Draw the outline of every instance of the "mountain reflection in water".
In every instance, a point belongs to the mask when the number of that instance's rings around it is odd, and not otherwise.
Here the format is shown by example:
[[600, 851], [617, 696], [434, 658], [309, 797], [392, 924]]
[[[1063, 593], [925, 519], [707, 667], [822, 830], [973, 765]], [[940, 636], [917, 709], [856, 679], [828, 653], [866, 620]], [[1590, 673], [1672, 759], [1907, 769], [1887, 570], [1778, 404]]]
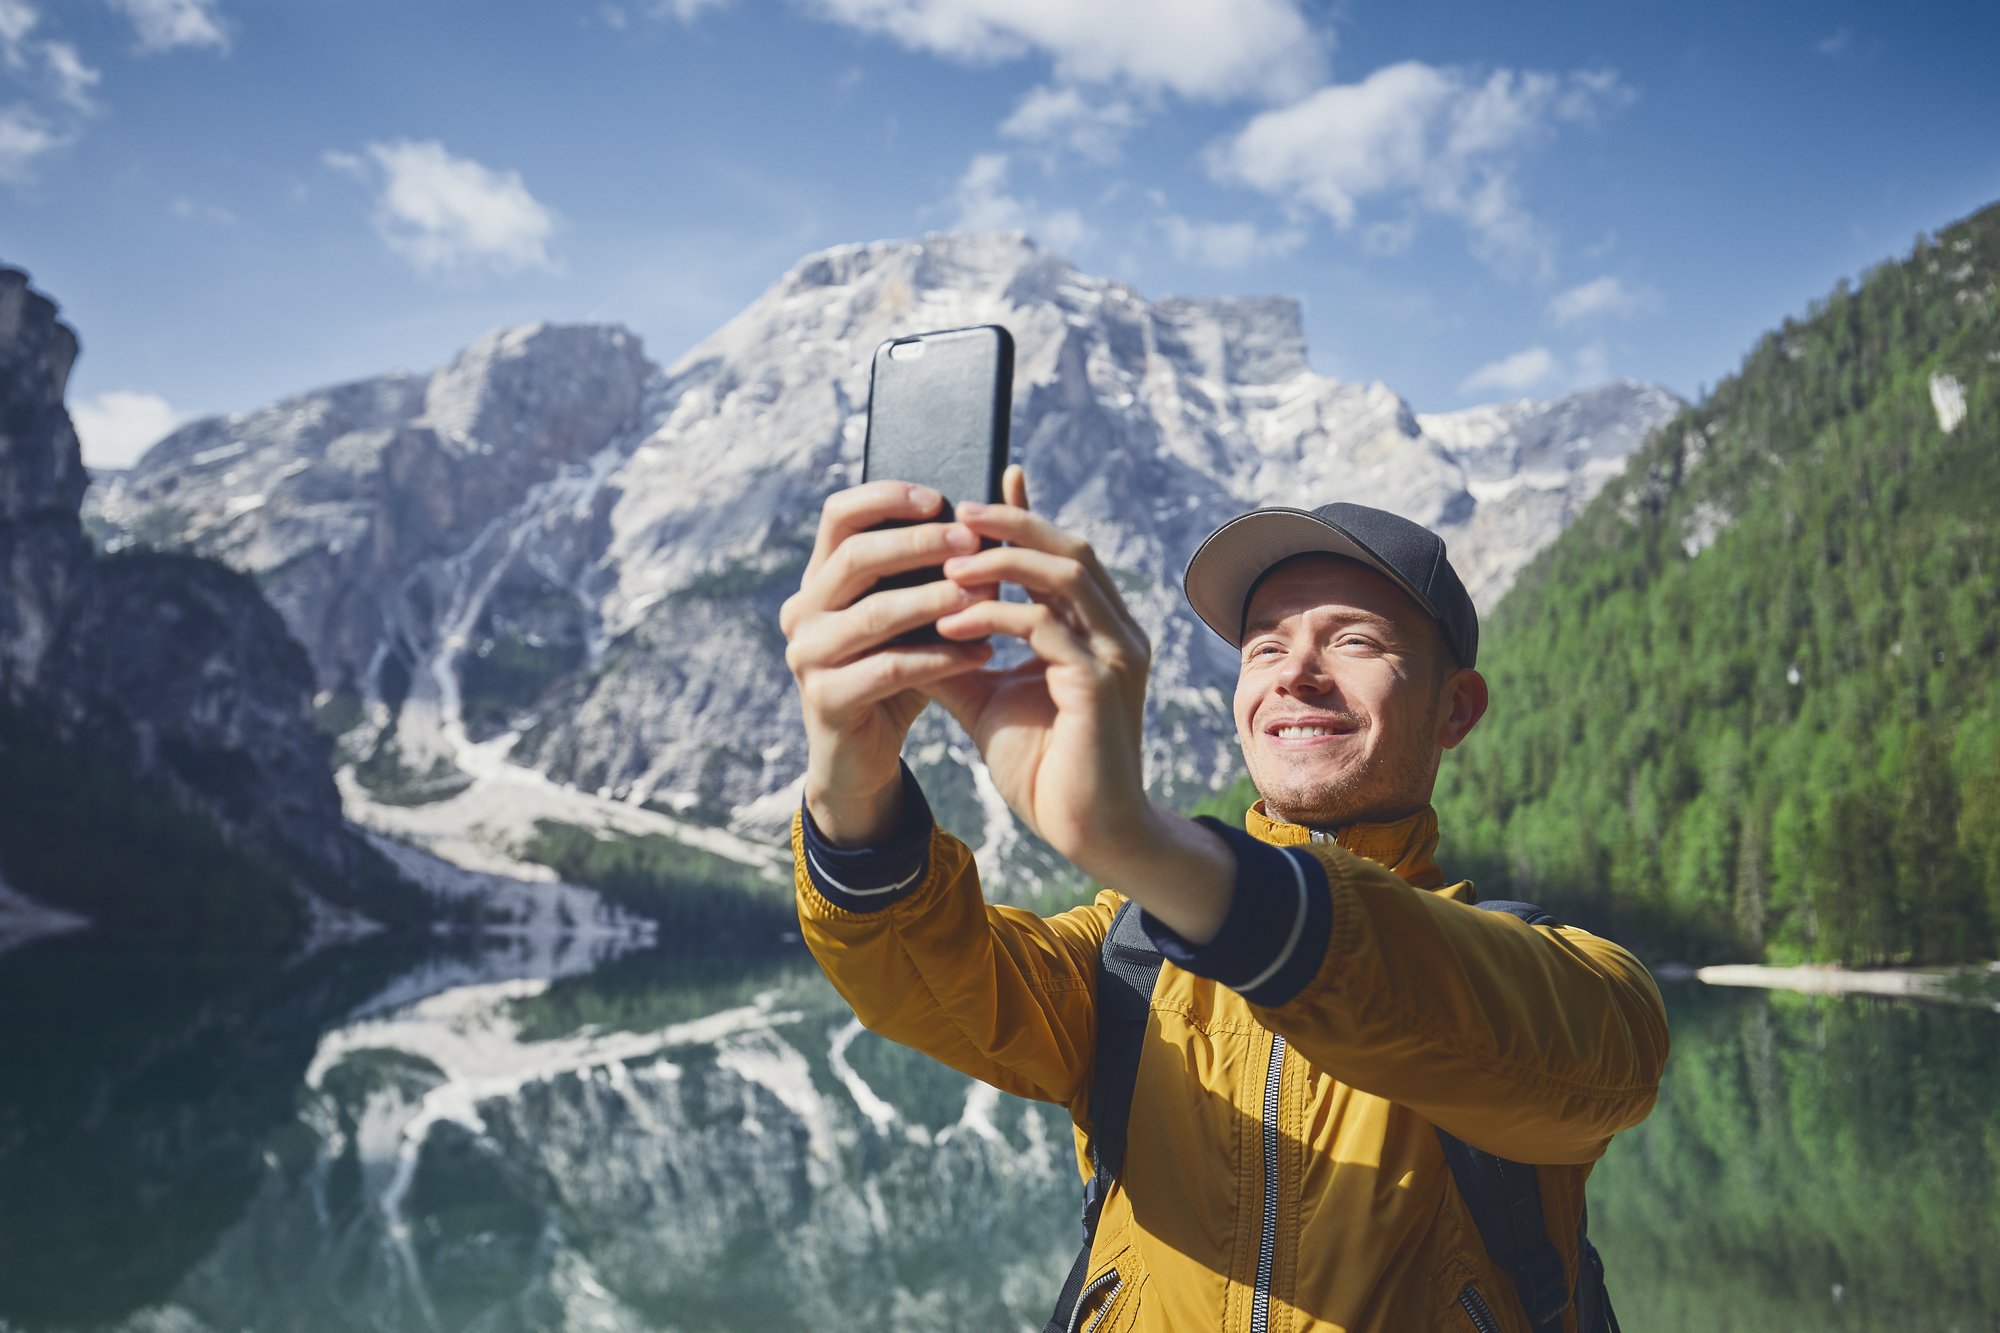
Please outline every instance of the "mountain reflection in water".
[[[554, 954], [519, 945], [441, 955], [354, 946], [297, 962], [114, 954], [72, 936], [0, 956], [0, 1289], [0, 1330], [117, 1329], [164, 1333], [319, 1330], [1005, 1329], [1040, 1326], [1073, 1251], [1078, 1183], [1064, 1114], [1001, 1096], [861, 1030], [806, 958]], [[1647, 1125], [1619, 1139], [1592, 1181], [1592, 1222], [1631, 1329], [1969, 1329], [2000, 1328], [2000, 1080], [1990, 1013], [1686, 989], [1670, 992], [1676, 1043], [1667, 1088]]]

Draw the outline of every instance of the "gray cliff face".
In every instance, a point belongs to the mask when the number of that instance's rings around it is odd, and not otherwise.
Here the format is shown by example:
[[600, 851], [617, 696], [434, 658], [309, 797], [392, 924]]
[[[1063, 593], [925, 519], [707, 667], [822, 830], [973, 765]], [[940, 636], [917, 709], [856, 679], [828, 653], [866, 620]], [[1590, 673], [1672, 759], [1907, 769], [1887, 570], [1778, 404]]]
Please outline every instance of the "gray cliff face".
[[98, 566], [96, 596], [66, 624], [54, 658], [62, 687], [82, 719], [116, 719], [88, 724], [98, 733], [113, 729], [139, 769], [167, 781], [183, 798], [207, 810], [237, 841], [284, 860], [302, 862], [335, 886], [358, 877], [361, 847], [345, 825], [331, 777], [332, 742], [313, 725], [310, 663], [251, 579], [212, 562], [188, 556], [146, 552], [111, 557]]
[[[369, 688], [379, 698], [385, 666], [392, 678], [408, 671], [431, 644], [445, 599], [458, 588], [465, 570], [441, 568], [453, 562], [506, 561], [522, 537], [506, 525], [530, 490], [567, 470], [588, 467], [591, 456], [634, 430], [652, 371], [634, 338], [620, 330], [536, 326], [493, 334], [431, 377], [395, 375], [289, 399], [255, 413], [198, 422], [161, 441], [131, 472], [110, 479], [92, 507], [139, 543], [193, 549], [254, 574], [310, 655], [323, 687]], [[591, 514], [547, 516], [589, 527]]]
[[54, 303], [29, 289], [26, 273], [0, 267], [0, 697], [19, 703], [38, 687], [66, 611], [88, 595], [93, 559], [77, 515], [88, 479], [76, 437], [63, 405], [66, 382], [79, 348], [73, 332], [57, 319]]
[[[844, 246], [808, 257], [729, 324], [660, 374], [620, 329], [523, 329], [493, 335], [427, 382], [398, 377], [297, 398], [263, 412], [187, 427], [94, 502], [118, 540], [173, 544], [216, 555], [257, 576], [314, 659], [323, 691], [354, 690], [365, 718], [345, 744], [441, 792], [496, 753], [557, 783], [769, 838], [789, 815], [805, 751], [774, 616], [802, 570], [823, 496], [859, 478], [871, 350], [890, 335], [984, 322], [1005, 323], [1017, 340], [1012, 449], [1028, 467], [1035, 506], [1093, 541], [1155, 643], [1147, 757], [1152, 782], [1176, 799], [1229, 779], [1237, 764], [1228, 708], [1234, 656], [1187, 612], [1177, 586], [1187, 558], [1212, 527], [1248, 507], [1353, 499], [1395, 510], [1441, 531], [1476, 597], [1487, 606], [1649, 431], [1679, 408], [1665, 391], [1626, 382], [1561, 399], [1422, 417], [1386, 386], [1337, 383], [1310, 370], [1296, 302], [1274, 298], [1158, 300], [1081, 271], [1018, 236], [934, 236], [918, 242]], [[1053, 866], [1017, 835], [957, 733], [927, 717], [911, 749], [948, 825], [1019, 880], [1041, 879]]]
[[[345, 823], [330, 771], [331, 745], [313, 724], [311, 663], [249, 577], [190, 556], [144, 553], [98, 560], [83, 533], [78, 512], [87, 478], [62, 396], [78, 344], [50, 301], [28, 290], [24, 273], [0, 268], [0, 571], [7, 594], [0, 601], [0, 697], [57, 737], [211, 818], [226, 840], [284, 867], [312, 905], [314, 886], [355, 908], [367, 886], [390, 888], [396, 880]], [[402, 902], [366, 904], [377, 915], [415, 909], [414, 890]], [[16, 883], [32, 894], [60, 894], [62, 885]]]

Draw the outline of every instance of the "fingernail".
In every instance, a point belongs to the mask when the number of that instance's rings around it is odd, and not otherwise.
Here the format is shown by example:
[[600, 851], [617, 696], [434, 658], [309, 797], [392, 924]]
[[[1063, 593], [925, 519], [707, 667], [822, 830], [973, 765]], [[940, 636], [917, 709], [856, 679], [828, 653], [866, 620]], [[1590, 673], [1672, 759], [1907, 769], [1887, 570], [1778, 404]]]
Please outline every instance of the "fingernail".
[[964, 567], [967, 561], [962, 557], [946, 559], [942, 566], [942, 570], [947, 578], [954, 578]]
[[970, 552], [978, 549], [979, 539], [977, 535], [962, 527], [954, 526], [947, 530], [945, 541], [948, 547], [955, 550]]
[[940, 493], [928, 487], [913, 484], [909, 489], [909, 501], [921, 511], [931, 511], [943, 500]]
[[982, 514], [987, 506], [983, 502], [964, 501], [957, 506], [958, 514], [962, 517], [976, 517]]

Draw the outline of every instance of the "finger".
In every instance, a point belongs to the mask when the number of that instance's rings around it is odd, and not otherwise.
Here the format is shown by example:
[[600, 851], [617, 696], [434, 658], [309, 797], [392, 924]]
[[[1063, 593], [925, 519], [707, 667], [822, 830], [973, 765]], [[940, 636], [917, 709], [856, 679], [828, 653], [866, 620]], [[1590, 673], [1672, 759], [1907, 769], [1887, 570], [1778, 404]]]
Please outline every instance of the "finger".
[[962, 585], [1012, 583], [1024, 587], [1036, 601], [1055, 600], [1070, 610], [1094, 633], [1116, 634], [1134, 625], [1115, 592], [1095, 571], [1076, 560], [1024, 547], [995, 547], [970, 555], [954, 557], [944, 565], [945, 576]]
[[996, 601], [981, 602], [941, 618], [937, 623], [938, 632], [949, 640], [959, 641], [987, 636], [1002, 636], [1022, 639], [1038, 658], [1053, 665], [1093, 666], [1099, 661], [1053, 607], [1039, 603], [1017, 603]]
[[893, 481], [869, 482], [834, 493], [823, 505], [813, 552], [808, 564], [808, 573], [820, 566], [846, 540], [857, 533], [892, 519], [925, 519], [937, 513], [943, 498], [931, 488]]
[[943, 563], [944, 577], [962, 585], [1015, 583], [1033, 593], [1065, 598], [1081, 605], [1100, 606], [1105, 604], [1104, 590], [1087, 567], [1074, 558], [1021, 546], [1005, 546], [952, 556]]
[[1002, 490], [1004, 503], [1010, 506], [1025, 510], [1030, 508], [1024, 467], [1019, 464], [1009, 464], [1003, 471]]
[[[1088, 543], [1045, 520], [1039, 520], [1046, 528], [1051, 545], [1043, 545], [1041, 549], [1056, 549], [1077, 559], [1099, 585], [1112, 608], [1131, 636], [1145, 640], [1145, 630], [1127, 604], [1116, 583]], [[1027, 512], [1028, 498], [1025, 470], [1018, 465], [1010, 465], [1003, 477], [1003, 489], [1008, 497], [1008, 504], [1018, 511]], [[966, 524], [984, 536], [996, 535], [984, 531], [976, 524]], [[1002, 524], [1014, 519], [1016, 515], [999, 515]], [[1005, 537], [1017, 545], [1036, 544]], [[984, 512], [991, 517], [995, 511], [990, 505]]]
[[1088, 542], [1027, 509], [1004, 505], [967, 504], [958, 505], [957, 516], [961, 524], [981, 536], [1070, 558], [1081, 564], [1112, 598], [1117, 598], [1115, 586]]
[[846, 665], [816, 672], [800, 688], [807, 715], [834, 725], [908, 689], [923, 688], [945, 679], [980, 669], [992, 655], [992, 644], [981, 642], [960, 642], [931, 645], [897, 645], [863, 656]]
[[853, 604], [884, 578], [910, 570], [939, 565], [952, 555], [978, 549], [979, 539], [960, 524], [922, 524], [863, 532], [847, 537], [818, 568], [809, 567], [797, 591], [780, 606], [779, 627], [789, 639], [801, 624], [815, 616]]
[[786, 649], [787, 664], [797, 676], [841, 665], [879, 647], [900, 634], [934, 623], [939, 617], [997, 594], [996, 586], [967, 586], [943, 580], [909, 588], [887, 589], [865, 597], [851, 607], [818, 615], [802, 622]]
[[1029, 671], [1046, 672], [1046, 664], [1032, 658], [1025, 664], [1003, 671], [989, 669], [957, 673], [935, 679], [920, 687], [924, 694], [944, 708], [948, 714], [970, 733], [975, 732], [979, 716], [1000, 686], [1017, 679]]
[[943, 564], [948, 558], [978, 550], [981, 540], [967, 528], [953, 523], [927, 523], [858, 533], [844, 540], [818, 571], [809, 572], [800, 589], [812, 606], [834, 610], [854, 603], [886, 576]]

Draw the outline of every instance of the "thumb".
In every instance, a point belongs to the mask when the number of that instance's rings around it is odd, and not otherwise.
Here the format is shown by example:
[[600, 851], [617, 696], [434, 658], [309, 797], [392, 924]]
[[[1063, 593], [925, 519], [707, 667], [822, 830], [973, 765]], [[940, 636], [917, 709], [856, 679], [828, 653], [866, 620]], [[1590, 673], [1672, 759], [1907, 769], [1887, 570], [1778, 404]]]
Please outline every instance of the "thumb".
[[1010, 506], [1022, 509], [1029, 509], [1029, 503], [1025, 470], [1021, 464], [1009, 464], [1003, 472], [1002, 487], [1003, 502]]
[[990, 674], [981, 672], [949, 677], [930, 682], [920, 687], [927, 696], [944, 708], [967, 733], [976, 737], [975, 725], [992, 695], [996, 683]]

